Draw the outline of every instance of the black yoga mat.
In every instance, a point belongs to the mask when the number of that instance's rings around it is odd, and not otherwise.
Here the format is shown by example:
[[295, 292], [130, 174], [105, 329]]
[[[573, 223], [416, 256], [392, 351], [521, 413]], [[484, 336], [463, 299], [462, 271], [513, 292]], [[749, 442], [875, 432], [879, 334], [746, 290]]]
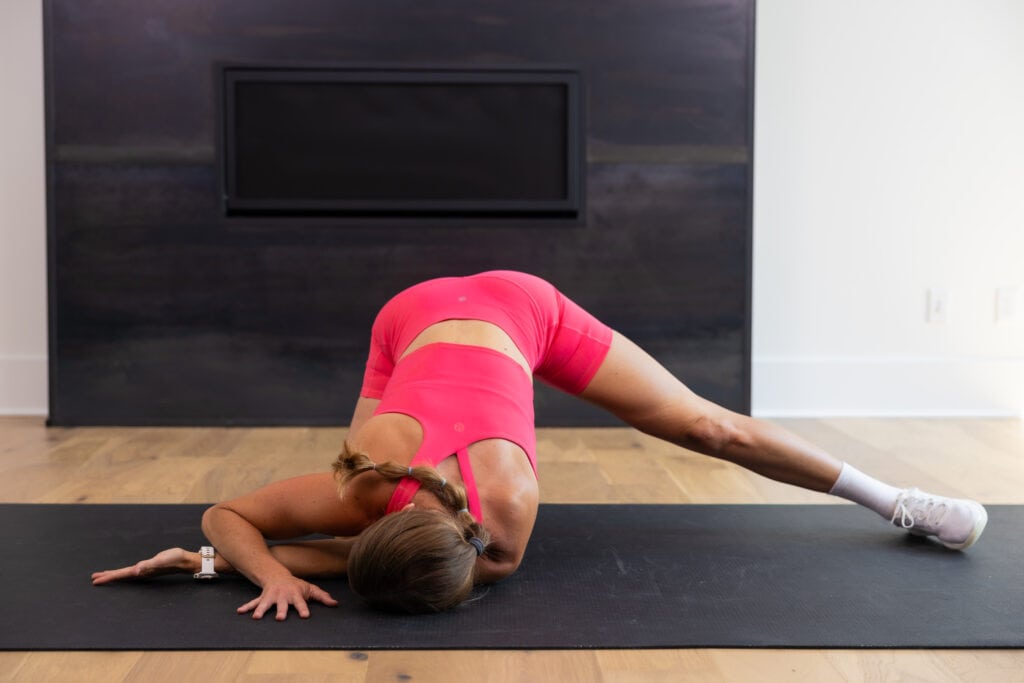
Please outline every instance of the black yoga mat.
[[1024, 506], [991, 506], [988, 530], [977, 545], [962, 554], [891, 528], [872, 514], [852, 506], [712, 505], [543, 505], [524, 564], [514, 576], [481, 592], [479, 599], [440, 615], [410, 616], [376, 613], [355, 600], [343, 580], [317, 581], [343, 603], [338, 609], [315, 605], [308, 621], [292, 614], [285, 622], [235, 615], [235, 608], [258, 594], [254, 586], [237, 577], [202, 583], [182, 576], [165, 576], [142, 582], [91, 587], [90, 571], [127, 565], [169, 546], [197, 547], [203, 542], [198, 526], [203, 505], [19, 505], [0, 505], [0, 546], [2, 553], [0, 649], [530, 649], [693, 647], [1024, 647]]

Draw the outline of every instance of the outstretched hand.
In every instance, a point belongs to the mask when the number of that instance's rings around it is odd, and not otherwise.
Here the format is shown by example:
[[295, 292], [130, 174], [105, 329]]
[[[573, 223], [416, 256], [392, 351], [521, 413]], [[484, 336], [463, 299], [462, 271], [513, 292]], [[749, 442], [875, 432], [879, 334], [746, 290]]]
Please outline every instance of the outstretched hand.
[[158, 553], [153, 557], [127, 567], [96, 572], [91, 575], [93, 585], [102, 585], [116, 581], [145, 578], [166, 574], [192, 572], [196, 571], [193, 558], [196, 553], [190, 553], [181, 548], [170, 548]]
[[315, 585], [293, 576], [286, 576], [268, 581], [264, 586], [260, 596], [239, 607], [237, 611], [240, 615], [251, 611], [253, 619], [261, 619], [267, 612], [276, 607], [275, 620], [282, 621], [286, 618], [290, 606], [294, 607], [297, 614], [302, 618], [308, 618], [311, 614], [307, 603], [314, 600], [332, 608], [339, 603], [327, 592]]

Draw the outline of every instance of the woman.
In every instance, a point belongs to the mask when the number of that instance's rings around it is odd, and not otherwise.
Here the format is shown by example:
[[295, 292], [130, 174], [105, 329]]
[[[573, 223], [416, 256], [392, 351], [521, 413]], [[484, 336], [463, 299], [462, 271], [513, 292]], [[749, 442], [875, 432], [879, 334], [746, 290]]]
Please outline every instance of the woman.
[[[414, 612], [444, 610], [467, 598], [474, 584], [497, 581], [515, 571], [523, 557], [538, 511], [532, 380], [534, 376], [606, 409], [640, 430], [683, 447], [738, 464], [771, 479], [852, 499], [916, 534], [933, 535], [950, 549], [965, 549], [976, 541], [988, 518], [980, 504], [894, 488], [864, 474], [780, 428], [725, 409], [695, 395], [644, 351], [594, 318], [543, 280], [523, 273], [496, 271], [468, 277], [431, 280], [407, 289], [385, 305], [374, 323], [364, 382], [345, 445], [331, 473], [317, 473], [274, 483], [247, 495], [213, 506], [203, 515], [203, 531], [216, 548], [215, 571], [240, 573], [262, 588], [261, 595], [238, 609], [258, 619], [273, 609], [278, 620], [284, 619], [290, 607], [307, 618], [309, 601], [337, 604], [329, 594], [300, 577], [347, 574], [354, 591], [378, 607]], [[93, 584], [176, 571], [199, 571], [199, 554], [172, 548], [133, 566], [93, 574]], [[334, 539], [267, 546], [266, 539], [290, 539], [313, 533], [328, 534]]]

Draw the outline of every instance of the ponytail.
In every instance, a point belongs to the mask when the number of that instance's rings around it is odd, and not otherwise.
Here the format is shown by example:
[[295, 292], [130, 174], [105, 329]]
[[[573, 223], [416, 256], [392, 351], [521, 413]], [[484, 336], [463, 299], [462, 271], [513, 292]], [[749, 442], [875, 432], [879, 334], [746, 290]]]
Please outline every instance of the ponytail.
[[356, 476], [372, 471], [390, 481], [410, 477], [418, 481], [422, 487], [434, 493], [455, 518], [446, 518], [428, 510], [411, 509], [400, 514], [388, 515], [372, 524], [359, 535], [350, 553], [347, 572], [352, 590], [376, 607], [411, 612], [439, 611], [456, 606], [468, 597], [472, 589], [476, 558], [486, 552], [491, 533], [469, 513], [465, 488], [460, 484], [449, 482], [433, 467], [400, 465], [391, 461], [377, 464], [366, 453], [350, 450], [347, 442], [332, 467], [341, 489]]

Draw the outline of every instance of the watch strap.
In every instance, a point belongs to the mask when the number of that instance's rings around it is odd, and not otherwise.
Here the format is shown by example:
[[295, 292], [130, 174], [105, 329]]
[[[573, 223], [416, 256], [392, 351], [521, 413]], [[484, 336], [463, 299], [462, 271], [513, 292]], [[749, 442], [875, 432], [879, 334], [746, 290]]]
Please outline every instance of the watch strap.
[[201, 562], [200, 572], [193, 574], [194, 579], [210, 579], [217, 578], [218, 574], [214, 571], [216, 550], [211, 546], [202, 546], [199, 551]]

